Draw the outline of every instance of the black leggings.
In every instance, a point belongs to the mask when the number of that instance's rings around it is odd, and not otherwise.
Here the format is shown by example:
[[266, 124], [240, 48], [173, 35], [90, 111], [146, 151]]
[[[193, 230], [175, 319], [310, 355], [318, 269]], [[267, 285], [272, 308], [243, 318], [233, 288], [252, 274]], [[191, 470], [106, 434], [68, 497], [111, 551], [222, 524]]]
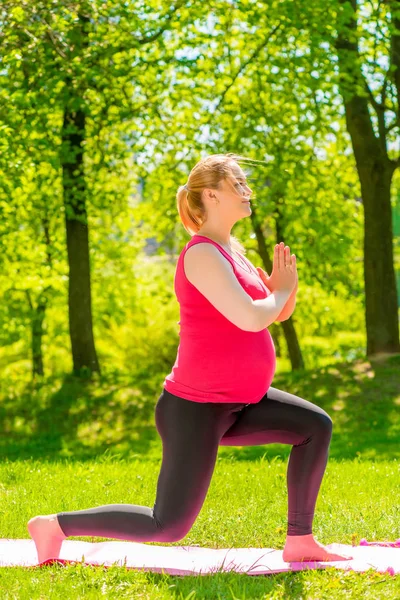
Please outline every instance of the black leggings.
[[163, 449], [162, 463], [157, 485], [156, 499], [153, 508], [130, 504], [114, 504], [70, 512], [57, 513], [59, 523], [66, 536], [96, 536], [141, 542], [174, 542], [183, 539], [191, 528], [204, 502], [214, 469], [219, 445], [232, 446], [261, 445], [272, 443], [289, 444], [293, 446], [289, 457], [287, 475], [288, 497], [288, 535], [302, 535], [311, 534], [316, 501], [327, 462], [332, 431], [332, 420], [323, 409], [295, 395], [270, 387], [264, 397], [256, 404], [220, 403], [198, 403], [175, 396], [163, 389], [155, 408], [155, 418], [157, 429], [162, 439]]

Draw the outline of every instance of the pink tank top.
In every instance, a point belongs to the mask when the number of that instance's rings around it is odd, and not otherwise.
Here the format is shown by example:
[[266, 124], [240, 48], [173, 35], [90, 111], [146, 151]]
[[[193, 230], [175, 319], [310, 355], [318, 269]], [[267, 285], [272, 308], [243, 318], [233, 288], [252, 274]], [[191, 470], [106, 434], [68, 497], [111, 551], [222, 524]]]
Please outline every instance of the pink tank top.
[[174, 288], [180, 307], [180, 340], [175, 361], [171, 373], [166, 376], [163, 386], [170, 393], [185, 399], [197, 402], [232, 403], [245, 403], [250, 404], [259, 402], [269, 389], [276, 367], [275, 347], [268, 328], [255, 332], [244, 331], [235, 325], [219, 312], [187, 278], [184, 269], [184, 255], [188, 248], [195, 244], [205, 242], [213, 244], [231, 264], [238, 281], [246, 292], [253, 300], [267, 298], [271, 293], [262, 281], [256, 269], [245, 257], [236, 255], [234, 259], [217, 243], [204, 236], [196, 234], [184, 247], [178, 258], [174, 281]]

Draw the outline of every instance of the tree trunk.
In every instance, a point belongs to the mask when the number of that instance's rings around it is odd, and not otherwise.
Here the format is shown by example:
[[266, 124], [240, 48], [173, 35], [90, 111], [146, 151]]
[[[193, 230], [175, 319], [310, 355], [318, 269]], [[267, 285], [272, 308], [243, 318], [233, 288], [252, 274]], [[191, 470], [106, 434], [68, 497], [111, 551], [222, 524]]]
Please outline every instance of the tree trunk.
[[367, 356], [383, 353], [400, 353], [396, 280], [394, 266], [392, 211], [391, 207], [390, 190], [393, 170], [384, 167], [381, 161], [373, 161], [372, 164], [357, 164], [361, 185], [364, 208], [364, 270], [366, 310], [365, 315], [367, 338]]
[[37, 307], [33, 313], [32, 326], [32, 373], [33, 379], [37, 375], [44, 376], [42, 348], [43, 325], [46, 309], [47, 299], [44, 298], [39, 300]]
[[42, 348], [43, 326], [47, 304], [47, 299], [46, 292], [43, 292], [39, 297], [36, 309], [34, 306], [28, 290], [26, 292], [31, 312], [31, 341], [32, 363], [32, 378], [35, 379], [36, 375], [44, 376], [43, 357]]
[[[391, 207], [390, 188], [395, 165], [388, 157], [384, 108], [372, 98], [360, 66], [361, 61], [358, 49], [356, 32], [357, 26], [356, 12], [357, 8], [357, 0], [350, 0], [353, 12], [349, 11], [346, 26], [341, 26], [336, 43], [340, 76], [339, 85], [344, 104], [347, 129], [351, 138], [360, 183], [364, 209], [364, 275], [366, 310], [365, 314], [368, 357], [382, 353], [400, 353], [396, 281], [394, 267], [392, 211]], [[374, 131], [369, 110], [368, 97], [377, 113], [379, 136]], [[340, 0], [341, 4], [348, 4], [347, 0]]]
[[304, 369], [305, 367], [303, 357], [301, 351], [297, 334], [295, 329], [293, 317], [286, 320], [281, 322], [281, 326], [283, 330], [287, 345], [288, 352], [292, 367], [292, 370]]
[[69, 268], [69, 323], [73, 362], [73, 369], [76, 374], [82, 373], [82, 370], [92, 372], [99, 372], [99, 365], [94, 343], [92, 323], [89, 246], [89, 241], [86, 204], [86, 187], [83, 168], [83, 146], [85, 127], [85, 116], [83, 110], [78, 109], [74, 112], [66, 107], [64, 115], [62, 138], [63, 149], [62, 156], [63, 182], [67, 246]]

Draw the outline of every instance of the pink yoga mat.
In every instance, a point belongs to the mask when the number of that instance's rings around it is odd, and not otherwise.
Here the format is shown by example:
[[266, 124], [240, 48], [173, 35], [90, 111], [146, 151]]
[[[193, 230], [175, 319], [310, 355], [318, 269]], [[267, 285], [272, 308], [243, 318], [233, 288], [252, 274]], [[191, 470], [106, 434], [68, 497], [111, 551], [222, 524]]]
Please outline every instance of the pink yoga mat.
[[[63, 542], [58, 563], [62, 564], [83, 563], [89, 565], [109, 567], [113, 565], [124, 566], [133, 569], [168, 573], [174, 575], [205, 575], [217, 572], [233, 571], [250, 575], [256, 575], [330, 567], [361, 572], [370, 569], [395, 575], [400, 573], [400, 538], [394, 542], [367, 542], [364, 538], [358, 547], [336, 543], [325, 546], [336, 553], [353, 556], [353, 560], [330, 562], [310, 561], [286, 563], [282, 558], [282, 551], [271, 548], [232, 548], [216, 549], [191, 546], [157, 546], [140, 543], [116, 541], [110, 541], [94, 543], [67, 539]], [[0, 544], [0, 566], [7, 567], [17, 566], [38, 567], [53, 563], [53, 558], [38, 564], [36, 549], [32, 539], [1, 539]]]

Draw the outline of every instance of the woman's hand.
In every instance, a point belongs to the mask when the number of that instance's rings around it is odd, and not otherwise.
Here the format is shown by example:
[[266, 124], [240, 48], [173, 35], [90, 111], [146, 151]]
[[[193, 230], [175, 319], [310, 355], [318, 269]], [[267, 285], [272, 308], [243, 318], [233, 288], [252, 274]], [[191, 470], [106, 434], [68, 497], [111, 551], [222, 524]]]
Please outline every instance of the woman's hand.
[[[279, 253], [282, 261], [284, 258], [284, 252], [286, 253], [285, 255], [287, 262], [290, 258], [290, 246], [284, 246], [283, 241], [280, 244], [276, 246], [276, 250], [274, 252], [274, 256], [273, 269], [270, 277], [261, 267], [256, 267], [262, 281], [268, 288], [272, 293], [276, 290], [276, 272], [278, 271], [278, 267]], [[293, 291], [297, 292], [298, 286], [298, 280], [297, 267], [296, 270], [296, 283]]]

